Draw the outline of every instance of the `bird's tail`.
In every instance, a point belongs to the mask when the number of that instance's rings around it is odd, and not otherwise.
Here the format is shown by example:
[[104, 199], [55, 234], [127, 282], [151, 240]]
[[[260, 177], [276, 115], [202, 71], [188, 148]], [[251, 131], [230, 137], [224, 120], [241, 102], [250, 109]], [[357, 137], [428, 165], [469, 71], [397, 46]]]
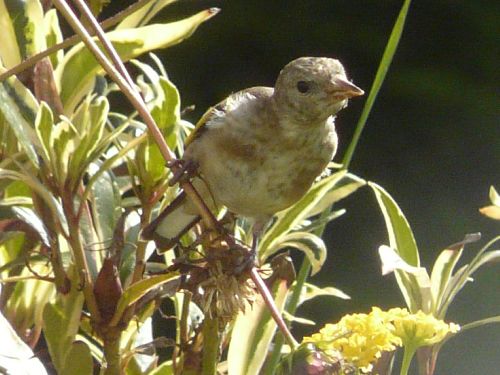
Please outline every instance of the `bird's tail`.
[[200, 215], [190, 213], [186, 211], [187, 201], [186, 196], [184, 192], [174, 199], [171, 204], [164, 209], [149, 225], [144, 228], [141, 235], [144, 240], [154, 240], [159, 252], [164, 252], [172, 248], [178, 243], [180, 238], [200, 220]]

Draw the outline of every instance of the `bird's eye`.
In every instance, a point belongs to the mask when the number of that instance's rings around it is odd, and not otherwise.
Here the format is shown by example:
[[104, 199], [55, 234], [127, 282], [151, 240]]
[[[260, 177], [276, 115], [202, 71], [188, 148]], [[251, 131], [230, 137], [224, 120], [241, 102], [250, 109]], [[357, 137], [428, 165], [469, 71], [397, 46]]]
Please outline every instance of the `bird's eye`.
[[298, 81], [297, 84], [297, 89], [300, 93], [304, 94], [308, 92], [310, 90], [310, 86], [308, 82], [304, 81]]

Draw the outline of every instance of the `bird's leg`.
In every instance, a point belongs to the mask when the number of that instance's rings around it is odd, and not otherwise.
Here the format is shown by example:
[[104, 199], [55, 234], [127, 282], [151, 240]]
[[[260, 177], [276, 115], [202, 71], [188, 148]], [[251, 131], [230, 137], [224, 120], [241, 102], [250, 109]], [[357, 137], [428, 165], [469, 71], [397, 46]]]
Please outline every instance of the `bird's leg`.
[[173, 186], [180, 182], [189, 180], [196, 175], [197, 166], [196, 163], [191, 160], [176, 159], [171, 161], [167, 162], [167, 167], [171, 169], [173, 174], [172, 178], [169, 180], [168, 185]]
[[236, 268], [235, 271], [236, 274], [242, 273], [247, 270], [251, 270], [256, 264], [257, 253], [259, 242], [263, 234], [269, 220], [263, 220], [261, 221], [256, 221], [252, 228], [252, 243], [250, 249], [245, 258]]

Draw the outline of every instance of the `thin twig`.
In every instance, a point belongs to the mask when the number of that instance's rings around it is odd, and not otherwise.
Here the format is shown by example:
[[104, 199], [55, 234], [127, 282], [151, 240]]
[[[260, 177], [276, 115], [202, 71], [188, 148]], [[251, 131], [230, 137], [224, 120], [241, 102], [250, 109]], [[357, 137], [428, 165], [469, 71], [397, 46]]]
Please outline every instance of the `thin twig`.
[[[134, 86], [130, 86], [127, 81], [108, 60], [79, 20], [68, 5], [63, 0], [54, 0], [53, 3], [63, 15], [73, 28], [82, 38], [85, 44], [94, 55], [106, 72], [118, 85], [127, 98], [136, 109], [146, 124], [162, 155], [167, 162], [174, 162], [175, 156], [169, 148], [153, 118], [149, 112], [144, 101]], [[181, 186], [197, 208], [205, 223], [211, 229], [216, 230], [217, 226], [217, 221], [206, 205], [201, 197], [189, 181], [183, 181]], [[180, 167], [176, 163], [172, 163], [174, 172]], [[213, 8], [209, 12], [217, 12]], [[93, 26], [100, 28], [97, 23]]]
[[[78, 35], [73, 35], [41, 52], [31, 56], [19, 64], [0, 74], [0, 82], [15, 74], [17, 74], [34, 65], [40, 60], [62, 49], [64, 49], [74, 45], [81, 41], [81, 37]], [[108, 29], [121, 21], [126, 17], [151, 2], [153, 0], [139, 0], [124, 10], [107, 19], [100, 24], [103, 29]]]
[[257, 268], [253, 267], [250, 274], [251, 278], [255, 284], [261, 295], [265, 303], [269, 309], [272, 316], [288, 343], [292, 349], [297, 347], [298, 343], [293, 336], [287, 326], [278, 310], [270, 293], [266, 285], [258, 272]]

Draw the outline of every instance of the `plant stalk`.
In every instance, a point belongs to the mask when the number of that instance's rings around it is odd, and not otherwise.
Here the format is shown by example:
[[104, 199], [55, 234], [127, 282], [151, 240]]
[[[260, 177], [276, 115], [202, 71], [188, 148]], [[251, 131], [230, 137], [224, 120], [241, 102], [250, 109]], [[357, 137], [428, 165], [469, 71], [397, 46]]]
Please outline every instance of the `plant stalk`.
[[[54, 45], [45, 50], [33, 55], [10, 69], [0, 74], [0, 82], [15, 74], [17, 74], [32, 66], [42, 59], [49, 56], [62, 49], [64, 49], [74, 45], [81, 41], [80, 35], [74, 35], [65, 39], [61, 42]], [[153, 0], [140, 0], [115, 15], [103, 21], [101, 24], [102, 29], [107, 29], [115, 25], [129, 15], [140, 9]]]
[[266, 285], [259, 274], [257, 269], [254, 266], [251, 271], [251, 277], [255, 284], [263, 299], [278, 327], [284, 336], [284, 337], [292, 349], [296, 348], [299, 345], [291, 333], [289, 329], [278, 310], [274, 301]]
[[[134, 86], [129, 84], [126, 78], [119, 72], [125, 69], [119, 57], [113, 59], [122, 67], [118, 69], [113, 65], [109, 61], [97, 45], [90, 35], [64, 0], [53, 0], [54, 4], [63, 15], [74, 30], [82, 37], [83, 41], [104, 69], [120, 88], [124, 94], [138, 112], [143, 119], [149, 130], [151, 135], [157, 144], [162, 155], [167, 162], [171, 162], [175, 161], [175, 156], [169, 148], [153, 118], [149, 112], [141, 96]], [[191, 183], [187, 181], [182, 181], [181, 187], [196, 206], [203, 220], [209, 229], [216, 231], [218, 227], [217, 222], [215, 218]], [[111, 45], [104, 42], [106, 38], [99, 24], [94, 20], [93, 25], [96, 30], [100, 30], [100, 36], [104, 38], [101, 42], [111, 48], [107, 52], [112, 56], [117, 56], [116, 52]], [[173, 171], [176, 171], [181, 167], [173, 163], [171, 163]], [[209, 10], [214, 13], [218, 10], [213, 8]]]
[[104, 339], [104, 354], [106, 361], [106, 369], [104, 373], [106, 375], [119, 375], [122, 373], [121, 370], [120, 342], [120, 334], [116, 335], [108, 335]]
[[219, 355], [220, 338], [219, 325], [219, 321], [217, 317], [213, 318], [207, 316], [206, 314], [203, 324], [203, 334], [202, 369], [201, 375], [216, 375], [217, 371], [217, 366]]

